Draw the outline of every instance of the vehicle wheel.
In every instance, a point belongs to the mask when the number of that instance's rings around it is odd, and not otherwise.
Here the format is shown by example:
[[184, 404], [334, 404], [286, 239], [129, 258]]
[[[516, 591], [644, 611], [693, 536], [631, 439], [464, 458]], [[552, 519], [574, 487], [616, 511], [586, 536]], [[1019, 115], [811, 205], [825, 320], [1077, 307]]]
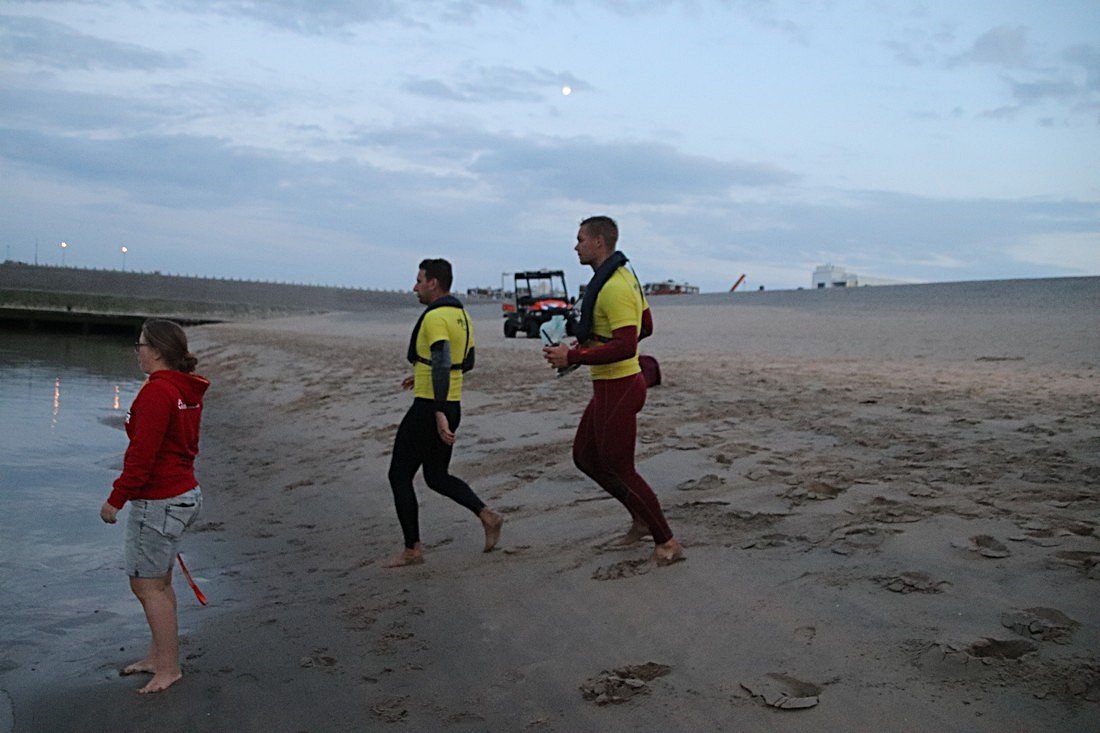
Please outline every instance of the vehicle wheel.
[[517, 335], [517, 330], [515, 324], [510, 321], [505, 321], [503, 326], [504, 336], [507, 338], [513, 338]]

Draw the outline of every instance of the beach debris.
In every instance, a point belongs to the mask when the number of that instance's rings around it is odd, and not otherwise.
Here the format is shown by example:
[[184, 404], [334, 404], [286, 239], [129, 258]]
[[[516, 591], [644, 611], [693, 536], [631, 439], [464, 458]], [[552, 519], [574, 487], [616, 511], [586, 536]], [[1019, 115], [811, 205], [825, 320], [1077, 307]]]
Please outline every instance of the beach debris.
[[677, 485], [676, 489], [682, 491], [695, 491], [719, 488], [725, 484], [725, 480], [715, 474], [707, 474], [702, 477], [697, 479], [689, 479]]
[[769, 706], [784, 710], [794, 710], [811, 708], [819, 704], [822, 687], [803, 681], [783, 673], [766, 673], [763, 678], [749, 682], [741, 682], [740, 686], [754, 696], [759, 698]]
[[640, 694], [650, 694], [650, 689], [648, 683], [655, 679], [669, 674], [673, 667], [653, 662], [647, 662], [640, 665], [628, 665], [616, 668], [610, 671], [604, 670], [598, 675], [585, 681], [580, 687], [583, 698], [599, 705], [614, 704], [621, 704]]
[[1006, 612], [1001, 617], [1002, 625], [1021, 635], [1062, 644], [1068, 644], [1074, 632], [1080, 627], [1080, 623], [1067, 616], [1062, 612], [1055, 609], [1042, 607], [1035, 607], [1026, 609]]
[[950, 586], [949, 581], [935, 581], [926, 573], [918, 571], [906, 571], [894, 576], [881, 576], [874, 578], [884, 589], [902, 594], [915, 592], [931, 594], [942, 593], [944, 586]]
[[984, 557], [993, 558], [1001, 558], [1008, 557], [1011, 553], [1005, 545], [990, 535], [978, 535], [970, 537], [966, 542], [957, 541], [951, 542], [954, 546], [969, 550], [977, 553]]

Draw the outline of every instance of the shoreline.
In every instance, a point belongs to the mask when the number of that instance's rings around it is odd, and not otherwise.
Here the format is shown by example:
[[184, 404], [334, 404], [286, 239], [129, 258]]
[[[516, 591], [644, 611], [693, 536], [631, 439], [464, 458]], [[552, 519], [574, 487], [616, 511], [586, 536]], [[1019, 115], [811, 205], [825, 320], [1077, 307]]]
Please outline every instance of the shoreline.
[[[132, 680], [112, 679], [65, 691], [64, 707], [50, 691], [16, 712], [15, 731], [26, 730], [28, 709], [38, 726], [71, 730], [91, 710], [105, 727], [174, 730], [326, 730], [386, 726], [447, 730], [762, 729], [788, 724], [803, 730], [1088, 730], [1100, 700], [1100, 621], [1094, 600], [1100, 577], [1100, 401], [1094, 388], [1100, 358], [1091, 321], [1020, 308], [992, 317], [949, 311], [800, 315], [784, 308], [721, 311], [654, 298], [657, 334], [642, 347], [660, 359], [665, 384], [652, 390], [639, 420], [638, 466], [656, 489], [688, 560], [659, 570], [640, 565], [648, 546], [613, 549], [605, 543], [626, 528], [626, 513], [572, 468], [569, 442], [590, 388], [582, 372], [556, 381], [541, 362], [536, 341], [501, 337], [499, 311], [475, 306], [479, 365], [469, 376], [453, 470], [507, 517], [500, 550], [483, 555], [478, 522], [416, 481], [428, 560], [423, 566], [383, 571], [379, 562], [397, 551], [401, 539], [384, 475], [393, 433], [411, 398], [399, 389], [405, 341], [417, 309], [296, 318], [194, 329], [203, 373], [211, 378], [200, 470], [208, 502], [202, 528], [184, 544], [189, 564], [218, 611], [192, 628], [182, 643], [185, 678], [165, 694], [137, 701]], [[622, 704], [598, 705], [583, 694], [622, 667], [640, 675], [648, 662], [669, 667]], [[792, 699], [817, 699], [805, 710], [778, 710], [764, 700], [776, 690]], [[175, 584], [182, 606], [194, 603], [182, 581]]]

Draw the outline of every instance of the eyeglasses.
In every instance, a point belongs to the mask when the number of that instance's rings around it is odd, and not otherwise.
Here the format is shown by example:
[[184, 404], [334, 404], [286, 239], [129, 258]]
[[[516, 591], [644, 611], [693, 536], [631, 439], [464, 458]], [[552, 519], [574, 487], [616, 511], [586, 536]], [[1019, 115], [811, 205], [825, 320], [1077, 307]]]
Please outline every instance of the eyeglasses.
[[152, 345], [138, 341], [133, 344], [134, 351], [138, 351], [142, 347], [148, 347]]

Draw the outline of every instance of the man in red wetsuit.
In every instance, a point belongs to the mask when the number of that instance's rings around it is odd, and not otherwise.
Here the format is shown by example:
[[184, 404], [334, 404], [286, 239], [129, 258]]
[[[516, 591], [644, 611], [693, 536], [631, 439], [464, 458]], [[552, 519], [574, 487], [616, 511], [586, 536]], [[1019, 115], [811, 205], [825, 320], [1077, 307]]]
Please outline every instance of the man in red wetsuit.
[[551, 366], [560, 369], [573, 365], [589, 365], [593, 382], [593, 396], [585, 409], [572, 446], [575, 465], [627, 508], [632, 516], [632, 526], [623, 540], [631, 542], [651, 533], [655, 544], [653, 559], [659, 564], [669, 564], [683, 558], [682, 545], [673, 537], [655, 493], [635, 469], [636, 416], [646, 401], [646, 385], [638, 360], [638, 341], [652, 333], [652, 317], [636, 276], [625, 266], [627, 258], [617, 251], [618, 227], [610, 217], [595, 216], [580, 222], [575, 249], [581, 264], [593, 267], [594, 275], [586, 289], [576, 333], [578, 342], [572, 348], [563, 344], [543, 347], [544, 356]]

